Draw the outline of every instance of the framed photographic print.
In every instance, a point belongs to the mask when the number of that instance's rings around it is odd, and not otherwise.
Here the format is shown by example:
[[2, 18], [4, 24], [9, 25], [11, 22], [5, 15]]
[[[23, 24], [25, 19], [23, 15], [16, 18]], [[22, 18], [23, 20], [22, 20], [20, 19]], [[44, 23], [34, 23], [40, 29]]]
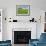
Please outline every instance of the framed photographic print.
[[16, 16], [29, 16], [30, 14], [30, 5], [16, 5]]

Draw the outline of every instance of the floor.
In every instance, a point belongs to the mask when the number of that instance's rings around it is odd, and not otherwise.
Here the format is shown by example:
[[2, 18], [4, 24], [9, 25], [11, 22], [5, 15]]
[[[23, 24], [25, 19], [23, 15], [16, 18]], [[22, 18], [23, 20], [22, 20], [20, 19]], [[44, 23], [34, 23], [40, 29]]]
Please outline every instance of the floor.
[[14, 44], [11, 46], [30, 46], [27, 44]]

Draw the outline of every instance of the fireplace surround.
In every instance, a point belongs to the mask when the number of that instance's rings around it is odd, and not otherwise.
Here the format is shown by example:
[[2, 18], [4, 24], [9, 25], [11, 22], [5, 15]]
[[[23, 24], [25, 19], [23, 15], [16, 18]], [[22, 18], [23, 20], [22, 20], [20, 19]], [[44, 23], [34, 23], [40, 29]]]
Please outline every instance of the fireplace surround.
[[12, 31], [12, 44], [28, 44], [29, 43], [29, 39], [31, 39], [31, 28], [13, 28]]

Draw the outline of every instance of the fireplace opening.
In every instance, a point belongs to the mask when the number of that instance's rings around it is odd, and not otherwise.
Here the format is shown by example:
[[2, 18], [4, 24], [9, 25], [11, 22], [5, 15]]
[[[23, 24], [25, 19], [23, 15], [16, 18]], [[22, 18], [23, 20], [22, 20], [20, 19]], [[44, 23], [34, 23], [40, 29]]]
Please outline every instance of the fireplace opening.
[[29, 43], [29, 39], [31, 39], [31, 31], [14, 31], [14, 44], [28, 44]]

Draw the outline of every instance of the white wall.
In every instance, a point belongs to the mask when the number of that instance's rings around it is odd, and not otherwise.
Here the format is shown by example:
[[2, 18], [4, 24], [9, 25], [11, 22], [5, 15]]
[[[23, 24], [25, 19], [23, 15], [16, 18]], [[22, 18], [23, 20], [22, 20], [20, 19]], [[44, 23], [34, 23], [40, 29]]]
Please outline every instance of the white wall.
[[8, 17], [6, 16], [7, 14], [6, 15], [7, 11], [6, 9], [3, 9], [2, 14], [2, 28], [3, 32], [2, 35], [3, 39], [2, 37], [3, 40], [7, 39], [7, 23], [6, 22], [8, 21], [5, 21], [5, 17]]

